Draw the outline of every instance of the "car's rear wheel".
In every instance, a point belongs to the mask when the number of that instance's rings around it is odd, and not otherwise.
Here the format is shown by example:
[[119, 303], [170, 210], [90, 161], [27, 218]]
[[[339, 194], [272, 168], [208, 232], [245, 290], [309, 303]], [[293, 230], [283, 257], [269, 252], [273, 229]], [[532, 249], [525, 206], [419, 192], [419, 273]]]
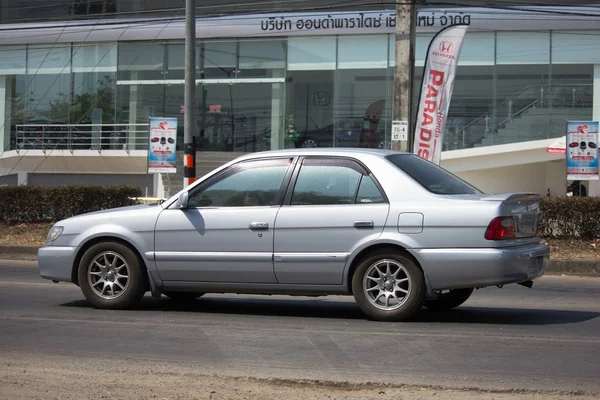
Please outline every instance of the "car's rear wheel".
[[123, 309], [130, 308], [138, 303], [146, 291], [140, 261], [134, 252], [126, 246], [115, 242], [101, 242], [90, 247], [84, 254], [80, 262], [78, 272], [79, 285], [85, 297], [94, 307], [106, 309]]
[[424, 305], [431, 310], [440, 311], [446, 311], [458, 307], [469, 299], [474, 290], [473, 288], [466, 288], [464, 289], [454, 289], [438, 293], [438, 297], [433, 300], [427, 300]]
[[171, 292], [167, 291], [162, 293], [170, 299], [177, 302], [185, 302], [192, 301], [204, 295], [204, 293], [196, 292]]
[[370, 318], [381, 321], [402, 321], [408, 319], [421, 309], [425, 299], [425, 284], [422, 272], [412, 259], [401, 253], [386, 250], [373, 253], [360, 262], [353, 276], [352, 283], [353, 294], [361, 310]]

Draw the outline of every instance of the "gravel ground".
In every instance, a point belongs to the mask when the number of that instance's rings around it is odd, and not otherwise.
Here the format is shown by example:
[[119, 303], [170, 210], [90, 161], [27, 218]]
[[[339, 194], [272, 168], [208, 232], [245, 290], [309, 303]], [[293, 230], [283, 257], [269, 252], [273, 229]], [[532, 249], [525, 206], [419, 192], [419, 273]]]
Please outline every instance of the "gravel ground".
[[7, 353], [0, 356], [0, 399], [7, 399], [212, 399], [284, 399], [355, 399], [368, 400], [372, 399], [423, 400], [437, 399], [458, 400], [564, 400], [569, 399], [586, 400], [597, 399], [595, 395], [579, 393], [531, 392], [490, 392], [474, 390], [447, 390], [443, 388], [397, 387], [368, 384], [359, 385], [341, 382], [316, 382], [266, 379], [234, 376], [228, 376], [227, 372], [217, 373], [203, 372], [201, 366], [151, 361], [140, 361], [105, 358], [76, 358], [57, 355], [37, 355], [17, 353]]

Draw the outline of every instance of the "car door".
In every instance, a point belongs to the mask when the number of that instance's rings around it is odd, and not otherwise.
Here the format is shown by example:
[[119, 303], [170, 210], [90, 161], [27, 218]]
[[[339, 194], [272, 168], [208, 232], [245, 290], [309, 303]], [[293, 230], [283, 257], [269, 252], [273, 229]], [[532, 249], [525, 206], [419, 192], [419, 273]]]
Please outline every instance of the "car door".
[[342, 284], [345, 264], [352, 250], [358, 244], [381, 236], [389, 211], [389, 203], [373, 177], [360, 163], [347, 158], [335, 158], [305, 157], [298, 163], [283, 205], [277, 216], [275, 227], [274, 262], [275, 273], [279, 283], [290, 284]]
[[212, 179], [191, 189], [189, 195], [189, 205], [185, 210], [175, 206], [165, 210], [159, 216], [155, 231], [155, 258], [158, 271], [163, 281], [277, 283], [273, 269], [273, 232], [275, 219], [284, 195], [283, 186], [291, 174], [293, 161], [290, 157], [264, 160], [242, 162], [220, 173]]

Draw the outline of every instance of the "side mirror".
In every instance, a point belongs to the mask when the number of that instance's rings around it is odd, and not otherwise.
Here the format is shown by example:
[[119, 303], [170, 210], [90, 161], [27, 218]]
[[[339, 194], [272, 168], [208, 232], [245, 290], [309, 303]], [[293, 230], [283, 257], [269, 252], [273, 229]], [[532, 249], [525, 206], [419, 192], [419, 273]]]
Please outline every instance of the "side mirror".
[[189, 198], [189, 194], [186, 190], [179, 195], [178, 201], [179, 203], [179, 208], [184, 209], [188, 207]]

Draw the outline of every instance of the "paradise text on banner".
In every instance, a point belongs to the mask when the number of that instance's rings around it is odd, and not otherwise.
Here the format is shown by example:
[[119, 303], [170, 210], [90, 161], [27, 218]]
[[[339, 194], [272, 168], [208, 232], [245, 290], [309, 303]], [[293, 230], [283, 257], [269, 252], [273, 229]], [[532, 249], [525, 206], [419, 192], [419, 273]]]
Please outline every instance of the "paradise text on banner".
[[176, 147], [177, 125], [177, 118], [164, 118], [150, 117], [150, 124], [149, 146], [148, 157], [148, 173], [176, 173]]
[[598, 141], [599, 121], [567, 121], [566, 149], [567, 165], [567, 180], [599, 180]]
[[416, 120], [414, 146], [414, 153], [423, 158], [439, 165], [440, 161], [448, 110], [452, 94], [457, 64], [467, 26], [463, 25], [455, 25], [441, 30], [432, 40], [427, 51], [422, 85], [419, 100], [419, 106]]

